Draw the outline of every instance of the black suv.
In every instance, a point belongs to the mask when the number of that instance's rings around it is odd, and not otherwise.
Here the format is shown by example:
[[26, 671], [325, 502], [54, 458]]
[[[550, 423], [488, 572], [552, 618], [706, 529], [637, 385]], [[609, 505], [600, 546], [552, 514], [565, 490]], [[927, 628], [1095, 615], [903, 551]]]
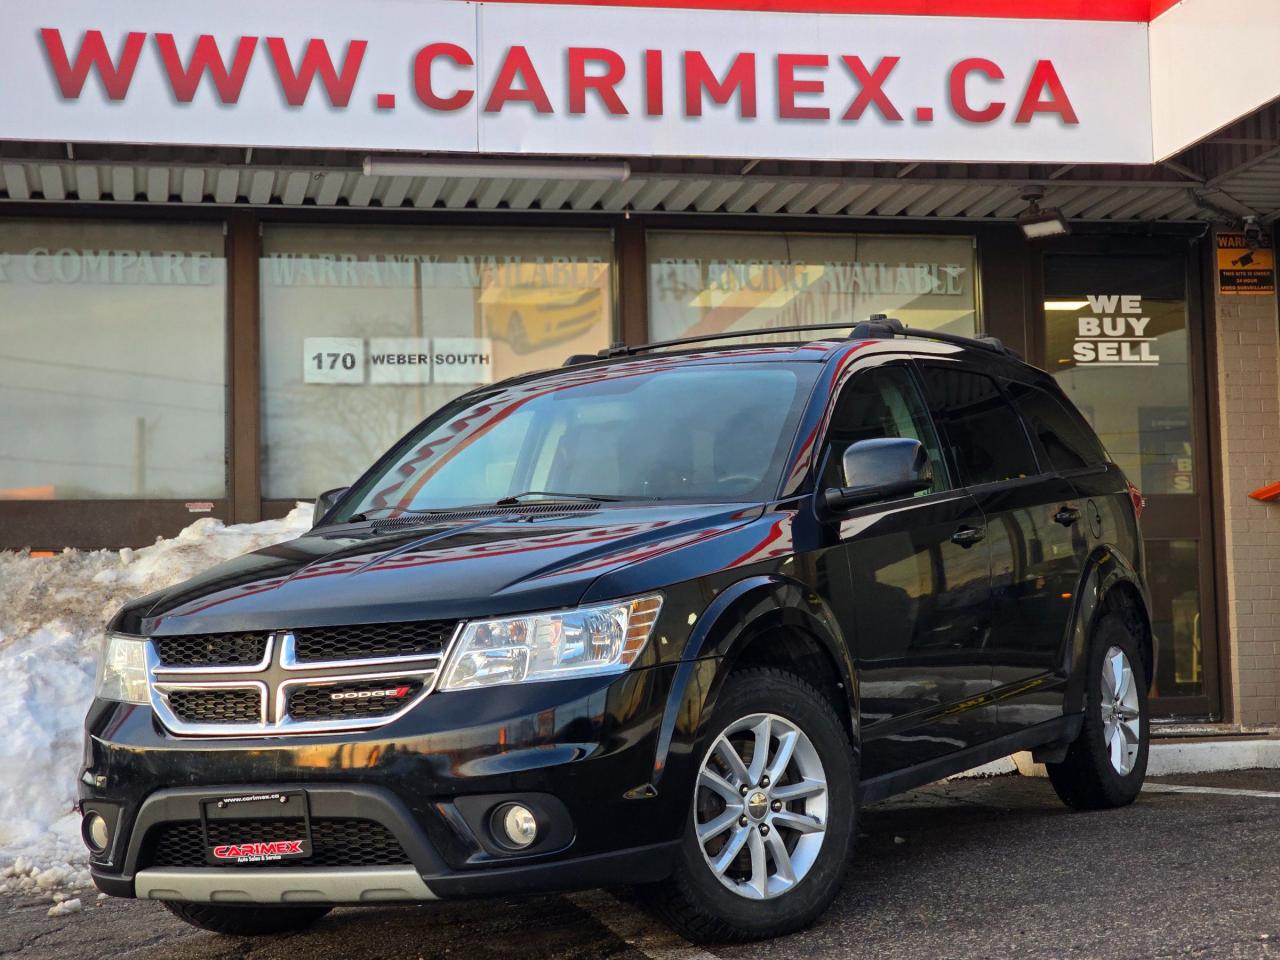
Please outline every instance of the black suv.
[[239, 935], [300, 928], [337, 905], [469, 897], [626, 883], [637, 887], [677, 930], [694, 941], [741, 940], [778, 935], [810, 924], [830, 903], [850, 861], [860, 805], [1021, 750], [1032, 750], [1069, 806], [1094, 810], [1132, 802], [1145, 775], [1153, 646], [1138, 521], [1142, 500], [1050, 376], [1021, 362], [997, 342], [918, 332], [878, 317], [840, 338], [693, 348], [688, 341], [613, 350], [472, 391], [426, 419], [351, 487], [320, 497], [314, 530], [127, 605], [112, 622], [88, 727], [80, 806], [96, 885], [110, 895], [158, 899], [188, 922]]

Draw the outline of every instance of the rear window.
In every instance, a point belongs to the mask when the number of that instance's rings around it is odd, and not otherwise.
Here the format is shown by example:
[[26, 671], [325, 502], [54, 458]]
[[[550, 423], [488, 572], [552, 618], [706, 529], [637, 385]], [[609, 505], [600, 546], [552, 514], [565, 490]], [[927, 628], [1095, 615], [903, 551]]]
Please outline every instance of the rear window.
[[1081, 416], [1048, 391], [1041, 388], [1019, 383], [1008, 383], [1008, 389], [1029, 430], [1038, 440], [1054, 470], [1066, 471], [1096, 466], [1105, 462], [1105, 454], [1100, 443]]
[[1017, 415], [993, 379], [987, 376], [958, 369], [926, 366], [921, 369], [928, 391], [930, 405], [946, 436], [946, 441], [963, 483], [971, 486], [1014, 479], [1037, 474], [1038, 466], [1033, 450]]

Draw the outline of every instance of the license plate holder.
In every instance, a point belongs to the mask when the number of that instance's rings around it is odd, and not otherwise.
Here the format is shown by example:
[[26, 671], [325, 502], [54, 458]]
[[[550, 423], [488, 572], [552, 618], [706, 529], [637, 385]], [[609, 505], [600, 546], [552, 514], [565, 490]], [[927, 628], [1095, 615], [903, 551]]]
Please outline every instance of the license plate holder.
[[[270, 791], [256, 794], [227, 795], [205, 799], [200, 802], [201, 826], [205, 859], [208, 864], [223, 867], [276, 862], [284, 863], [307, 859], [312, 855], [312, 840], [308, 798], [305, 791]], [[282, 820], [297, 820], [285, 830], [264, 824], [261, 832], [252, 827], [241, 832], [232, 843], [214, 842], [211, 838], [211, 825], [225, 820]]]

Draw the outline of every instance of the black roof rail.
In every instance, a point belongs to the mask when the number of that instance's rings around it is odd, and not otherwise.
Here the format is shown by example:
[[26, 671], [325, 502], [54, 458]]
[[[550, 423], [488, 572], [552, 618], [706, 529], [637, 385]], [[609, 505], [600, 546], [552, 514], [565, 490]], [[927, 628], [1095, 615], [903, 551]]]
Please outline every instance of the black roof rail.
[[650, 350], [727, 339], [785, 333], [803, 333], [816, 330], [849, 330], [853, 325], [846, 322], [726, 331], [703, 335], [651, 342], [633, 346], [622, 343], [615, 343], [598, 353], [598, 358], [612, 358], [631, 355]]
[[591, 362], [600, 358], [595, 354], [572, 354], [566, 358], [562, 365], [566, 367], [582, 363]]
[[594, 356], [575, 354], [565, 361], [565, 366], [593, 359], [609, 359], [635, 355], [646, 351], [742, 337], [794, 333], [802, 334], [824, 330], [850, 330], [845, 339], [891, 339], [897, 337], [927, 339], [970, 347], [976, 347], [1017, 357], [1016, 353], [1003, 345], [1001, 341], [993, 337], [972, 338], [943, 332], [907, 327], [898, 320], [877, 313], [865, 321], [852, 325], [845, 322], [728, 331], [652, 342], [632, 346], [618, 341]]
[[874, 314], [866, 321], [856, 324], [848, 339], [890, 339], [901, 336], [910, 338], [927, 339], [963, 346], [985, 349], [1018, 358], [1016, 352], [1005, 346], [997, 337], [970, 337], [938, 331], [908, 327], [895, 318], [890, 318], [883, 314]]

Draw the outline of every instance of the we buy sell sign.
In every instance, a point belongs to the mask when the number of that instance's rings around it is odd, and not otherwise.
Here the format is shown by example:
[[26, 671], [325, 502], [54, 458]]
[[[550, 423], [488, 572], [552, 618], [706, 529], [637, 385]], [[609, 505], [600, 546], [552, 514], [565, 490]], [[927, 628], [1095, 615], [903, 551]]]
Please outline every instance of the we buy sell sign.
[[848, 160], [1150, 163], [1152, 157], [1147, 28], [1142, 22], [874, 15], [746, 10], [409, 0], [229, 0], [197, 5], [148, 0], [109, 5], [85, 0], [48, 0], [39, 4], [11, 4], [0, 40], [0, 139], [567, 155], [716, 156]]

